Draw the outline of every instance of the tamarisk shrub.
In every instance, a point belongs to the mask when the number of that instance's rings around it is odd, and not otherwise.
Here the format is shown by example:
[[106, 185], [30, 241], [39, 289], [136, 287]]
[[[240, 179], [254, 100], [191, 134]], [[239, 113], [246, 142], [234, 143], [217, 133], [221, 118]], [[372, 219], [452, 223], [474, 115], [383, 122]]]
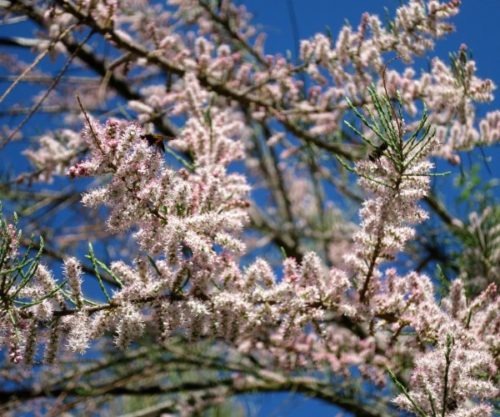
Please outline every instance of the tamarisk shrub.
[[[434, 163], [459, 165], [463, 152], [495, 144], [500, 137], [499, 111], [476, 118], [476, 104], [493, 101], [494, 83], [476, 77], [476, 64], [465, 44], [450, 56], [450, 65], [433, 56], [428, 69], [417, 72], [414, 59], [430, 55], [436, 41], [453, 30], [450, 19], [459, 12], [460, 1], [410, 0], [400, 5], [387, 23], [365, 12], [357, 28], [345, 24], [334, 38], [320, 33], [299, 43], [299, 61], [265, 53], [264, 40], [246, 8], [230, 1], [169, 0], [166, 5], [143, 1], [21, 0], [0, 2], [2, 17], [11, 24], [26, 20], [37, 26], [33, 41], [13, 37], [8, 44], [30, 48], [33, 60], [29, 64], [6, 59], [3, 65], [13, 81], [0, 98], [0, 105], [19, 83], [39, 80], [46, 88], [28, 99], [33, 101], [18, 124], [5, 130], [2, 146], [8, 148], [26, 132], [41, 111], [61, 113], [61, 117], [22, 150], [35, 169], [5, 180], [0, 191], [5, 212], [17, 211], [22, 215], [0, 217], [0, 348], [4, 351], [0, 392], [2, 416], [34, 412], [51, 415], [200, 415], [244, 413], [230, 398], [253, 392], [290, 391], [317, 398], [356, 416], [381, 417], [411, 414], [421, 417], [492, 417], [498, 409], [500, 299], [497, 292], [500, 218], [488, 190], [470, 187], [466, 192], [483, 196], [480, 204], [471, 208], [468, 219], [457, 219], [430, 189], [433, 182], [450, 173], [437, 171]], [[47, 54], [63, 62], [56, 78], [34, 69]], [[424, 226], [439, 221], [439, 227], [427, 236]], [[20, 229], [45, 237], [27, 239]]]

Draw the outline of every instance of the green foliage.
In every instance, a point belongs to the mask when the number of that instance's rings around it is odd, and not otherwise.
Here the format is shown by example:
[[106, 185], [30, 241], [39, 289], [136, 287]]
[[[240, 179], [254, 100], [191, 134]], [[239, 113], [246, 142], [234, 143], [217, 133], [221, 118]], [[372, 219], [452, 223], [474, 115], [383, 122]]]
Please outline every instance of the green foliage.
[[[369, 130], [366, 134], [362, 130], [346, 120], [346, 125], [372, 149], [369, 159], [374, 162], [383, 156], [389, 159], [395, 170], [401, 177], [406, 175], [407, 170], [426, 152], [435, 132], [428, 120], [427, 110], [424, 108], [422, 116], [413, 130], [409, 132], [404, 122], [402, 99], [398, 93], [395, 102], [386, 94], [379, 94], [372, 84], [368, 89], [371, 100], [372, 110], [367, 106], [364, 112], [360, 111], [347, 96], [346, 101], [356, 117]], [[337, 156], [337, 158], [345, 168], [361, 176], [366, 177], [361, 173], [356, 171], [348, 165], [348, 163]], [[371, 181], [378, 183], [387, 187], [394, 188], [394, 184], [387, 184], [379, 179], [367, 178]], [[426, 174], [431, 176], [446, 175], [450, 172], [435, 174]]]
[[24, 251], [20, 252], [20, 243], [22, 239], [21, 231], [17, 232], [16, 226], [18, 221], [17, 216], [14, 215], [13, 223], [9, 223], [5, 218], [0, 205], [0, 300], [6, 309], [1, 311], [12, 311], [10, 307], [17, 306], [21, 306], [21, 308], [26, 308], [34, 305], [53, 295], [53, 293], [47, 294], [42, 299], [24, 300], [19, 297], [20, 292], [33, 280], [38, 267], [43, 250], [44, 245], [41, 236], [38, 251], [33, 255], [31, 242]]
[[498, 178], [484, 179], [485, 175], [481, 171], [481, 164], [475, 162], [468, 170], [461, 166], [461, 174], [454, 180], [454, 185], [458, 190], [456, 201], [457, 206], [465, 213], [470, 213], [467, 219], [463, 220], [464, 226], [454, 232], [459, 241], [460, 249], [452, 251], [452, 257], [457, 271], [461, 271], [461, 275], [465, 282], [469, 296], [476, 295], [490, 283], [494, 282], [500, 286], [500, 223], [500, 208], [497, 203], [497, 194], [499, 183]]
[[500, 286], [500, 207], [497, 205], [486, 209], [480, 213], [474, 214], [470, 216], [470, 220], [462, 236], [463, 248], [461, 255], [458, 259], [458, 266], [467, 284], [469, 295], [477, 294], [486, 287], [489, 283], [494, 282]]
[[481, 173], [481, 164], [475, 163], [467, 170], [461, 167], [461, 173], [455, 177], [454, 186], [460, 190], [456, 200], [457, 204], [464, 206], [466, 212], [471, 212], [477, 210], [481, 211], [494, 203], [496, 193], [500, 184], [499, 180], [496, 177], [489, 180], [486, 179], [484, 174]]

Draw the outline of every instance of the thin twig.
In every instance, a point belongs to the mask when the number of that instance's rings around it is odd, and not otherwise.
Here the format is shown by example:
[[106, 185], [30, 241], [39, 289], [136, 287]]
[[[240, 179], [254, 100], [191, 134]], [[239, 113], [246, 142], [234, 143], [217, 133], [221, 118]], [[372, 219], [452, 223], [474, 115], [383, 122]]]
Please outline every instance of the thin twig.
[[24, 119], [21, 122], [9, 135], [5, 141], [0, 144], [0, 149], [12, 139], [26, 124], [41, 106], [48, 96], [53, 90], [57, 85], [61, 79], [71, 63], [75, 57], [77, 52], [90, 38], [94, 34], [94, 30], [91, 30], [87, 36], [80, 43], [75, 51], [73, 52], [65, 63], [63, 67], [47, 90]]
[[76, 26], [75, 24], [71, 25], [49, 44], [47, 48], [37, 56], [34, 60], [12, 83], [2, 95], [0, 98], [0, 105], [3, 101], [23, 78], [36, 67], [41, 60], [52, 50], [53, 46]]

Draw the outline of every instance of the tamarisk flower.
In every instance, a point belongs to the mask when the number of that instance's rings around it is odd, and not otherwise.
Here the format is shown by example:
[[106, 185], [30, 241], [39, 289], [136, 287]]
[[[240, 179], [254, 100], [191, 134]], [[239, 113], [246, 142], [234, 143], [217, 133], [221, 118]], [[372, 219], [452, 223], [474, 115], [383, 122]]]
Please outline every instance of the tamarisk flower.
[[384, 321], [392, 334], [397, 338], [405, 327], [412, 327], [420, 343], [414, 345], [404, 338], [400, 341], [404, 354], [412, 354], [415, 359], [415, 366], [412, 371], [408, 390], [396, 382], [403, 392], [394, 400], [399, 406], [413, 412], [418, 416], [439, 415], [456, 417], [469, 416], [492, 416], [491, 406], [479, 402], [497, 396], [499, 391], [494, 383], [498, 370], [498, 336], [500, 297], [498, 297], [496, 285], [492, 284], [471, 301], [467, 300], [463, 283], [459, 278], [452, 282], [449, 294], [438, 304], [433, 293], [433, 284], [427, 276], [412, 272], [403, 277], [397, 276], [396, 271], [391, 268], [385, 272], [385, 280], [371, 302], [374, 316]]
[[379, 82], [379, 90], [386, 88], [390, 95], [395, 95], [397, 90], [406, 111], [413, 116], [417, 111], [415, 100], [420, 97], [429, 111], [429, 121], [433, 126], [442, 145], [433, 149], [432, 154], [443, 157], [455, 163], [459, 161], [457, 151], [470, 149], [474, 146], [481, 144], [491, 145], [500, 139], [500, 119], [497, 111], [487, 113], [484, 118], [476, 120], [476, 112], [474, 103], [492, 102], [493, 98], [493, 92], [497, 86], [489, 79], [480, 79], [476, 74], [476, 62], [469, 57], [466, 45], [462, 45], [457, 54], [451, 54], [451, 65], [447, 65], [437, 57], [432, 60], [430, 73], [425, 73], [419, 78], [414, 78], [416, 72], [411, 68], [407, 68], [402, 75], [392, 70], [387, 72], [385, 87]]
[[[448, 19], [458, 13], [460, 2], [455, 0], [445, 2], [412, 0], [396, 8], [395, 17], [388, 26], [376, 15], [364, 13], [357, 28], [346, 25], [341, 29], [335, 41], [322, 34], [317, 34], [312, 39], [300, 41], [300, 57], [304, 62], [305, 72], [317, 83], [310, 88], [310, 100], [293, 103], [298, 117], [312, 124], [309, 131], [314, 134], [325, 134], [337, 132], [346, 109], [342, 99], [347, 95], [360, 105], [371, 100], [366, 88], [376, 81], [373, 75], [385, 71], [385, 54], [393, 52], [406, 63], [410, 63], [415, 56], [420, 56], [434, 47], [434, 41], [452, 31], [453, 27]], [[408, 103], [413, 105], [415, 96]]]
[[399, 406], [412, 411], [419, 415], [440, 415], [448, 417], [459, 417], [470, 416], [489, 417], [492, 413], [492, 406], [484, 404], [479, 404], [470, 401], [472, 398], [482, 400], [494, 398], [498, 395], [498, 390], [490, 381], [481, 379], [481, 374], [488, 374], [494, 366], [490, 355], [472, 346], [465, 346], [448, 334], [445, 340], [441, 340], [437, 348], [417, 359], [415, 368], [412, 374], [410, 382], [411, 389], [398, 396], [395, 401]]
[[76, 162], [78, 153], [82, 150], [82, 143], [81, 136], [77, 133], [69, 129], [65, 129], [53, 135], [45, 134], [38, 139], [38, 146], [36, 150], [32, 149], [26, 149], [23, 153], [37, 169], [37, 173], [36, 178], [49, 183], [54, 175], [64, 175], [69, 167]]
[[235, 236], [246, 221], [245, 200], [248, 188], [243, 177], [235, 173], [227, 173], [226, 166], [235, 159], [242, 158], [242, 146], [232, 139], [243, 134], [243, 126], [226, 111], [216, 112], [212, 119], [208, 114], [211, 110], [204, 105], [206, 96], [193, 77], [189, 74], [186, 78], [187, 104], [191, 115], [179, 137], [171, 141], [170, 146], [190, 153], [194, 161], [194, 167], [175, 171], [167, 166], [162, 155], [141, 138], [144, 133], [140, 125], [111, 120], [104, 126], [93, 123], [83, 134], [91, 149], [91, 158], [70, 168], [70, 175], [93, 175], [112, 174], [112, 180], [105, 186], [87, 193], [83, 199], [84, 204], [93, 207], [103, 203], [111, 208], [108, 226], [114, 231], [124, 231], [134, 226], [138, 227], [136, 237], [141, 247], [153, 255], [162, 254], [171, 260], [178, 257], [183, 244], [195, 254], [207, 259], [216, 254], [212, 245], [217, 244], [231, 251], [241, 252], [243, 245]]
[[[205, 305], [208, 295], [225, 282], [224, 276], [227, 267], [232, 263], [231, 258], [244, 252], [245, 248], [238, 235], [247, 220], [246, 207], [247, 183], [242, 175], [228, 172], [227, 167], [233, 161], [243, 157], [241, 138], [246, 133], [237, 115], [229, 110], [220, 110], [208, 106], [209, 96], [191, 73], [185, 76], [185, 91], [182, 106], [189, 116], [179, 136], [169, 142], [169, 150], [178, 149], [191, 157], [193, 162], [183, 160], [184, 167], [178, 170], [168, 167], [162, 154], [144, 140], [144, 130], [139, 124], [110, 120], [103, 126], [87, 117], [88, 125], [83, 135], [90, 149], [90, 158], [73, 166], [69, 171], [72, 176], [111, 175], [110, 181], [100, 188], [91, 191], [82, 197], [84, 204], [93, 207], [103, 204], [111, 208], [107, 226], [114, 231], [121, 232], [136, 228], [134, 236], [142, 249], [155, 258], [154, 267], [138, 259], [134, 268], [119, 262], [111, 265], [111, 270], [120, 278], [121, 288], [113, 294], [112, 300], [123, 310], [123, 314], [111, 313], [102, 319], [117, 327], [117, 344], [123, 348], [145, 326], [141, 305], [162, 296], [176, 299], [173, 307], [179, 317], [184, 317], [182, 327], [186, 332], [202, 333], [214, 307], [219, 305], [221, 312], [228, 299], [233, 309], [238, 302], [228, 294], [213, 295], [213, 305]], [[164, 328], [179, 328], [173, 323], [163, 323]], [[184, 301], [184, 291], [195, 297]], [[107, 324], [101, 323], [98, 328], [105, 328]]]
[[[416, 130], [405, 140], [406, 127], [386, 98], [380, 98], [372, 87], [371, 94], [378, 115], [377, 119], [367, 120], [359, 111], [355, 111], [365, 125], [372, 130], [385, 149], [375, 157], [356, 163], [355, 170], [360, 177], [359, 185], [372, 194], [363, 204], [360, 214], [362, 221], [360, 230], [354, 234], [355, 250], [346, 256], [346, 261], [355, 274], [355, 280], [359, 290], [360, 301], [365, 301], [378, 287], [381, 276], [378, 266], [383, 260], [392, 259], [414, 235], [414, 230], [411, 225], [419, 223], [427, 218], [426, 212], [418, 206], [418, 201], [428, 192], [430, 172], [433, 166], [426, 158], [433, 148], [438, 145], [426, 123], [427, 119], [425, 115]], [[353, 127], [372, 147], [374, 143]]]
[[[0, 269], [1, 284], [0, 293], [0, 347], [6, 346], [9, 351], [10, 360], [15, 363], [23, 361], [28, 364], [33, 363], [37, 348], [37, 342], [43, 334], [48, 332], [52, 341], [47, 344], [45, 355], [49, 362], [54, 359], [64, 329], [69, 330], [68, 344], [71, 349], [82, 352], [87, 347], [88, 331], [80, 282], [81, 266], [75, 258], [67, 258], [62, 276], [68, 283], [70, 295], [62, 290], [62, 284], [58, 284], [51, 272], [45, 265], [39, 263], [43, 242], [39, 253], [31, 257], [29, 252], [19, 254], [18, 247], [22, 237], [14, 225], [5, 223], [3, 216], [0, 220], [0, 256], [3, 260]], [[57, 313], [68, 308], [71, 304], [75, 306], [78, 314], [65, 318], [64, 327], [60, 325]], [[47, 332], [46, 327], [52, 327]]]

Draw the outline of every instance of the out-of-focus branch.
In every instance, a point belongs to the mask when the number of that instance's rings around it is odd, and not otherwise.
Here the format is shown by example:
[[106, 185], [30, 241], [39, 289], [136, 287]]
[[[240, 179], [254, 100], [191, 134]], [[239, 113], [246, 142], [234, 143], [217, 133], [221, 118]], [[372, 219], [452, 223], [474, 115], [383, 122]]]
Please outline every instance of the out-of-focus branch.
[[329, 382], [325, 382], [309, 377], [286, 377], [266, 370], [259, 380], [249, 379], [236, 382], [234, 378], [225, 378], [209, 381], [189, 381], [165, 386], [155, 385], [134, 388], [125, 386], [116, 386], [115, 381], [93, 386], [86, 385], [63, 389], [54, 387], [47, 387], [42, 390], [18, 390], [14, 392], [0, 391], [0, 402], [8, 401], [14, 394], [17, 399], [27, 400], [56, 397], [63, 394], [69, 397], [80, 397], [87, 398], [105, 395], [147, 396], [156, 395], [165, 395], [181, 393], [185, 395], [190, 393], [215, 391], [225, 395], [238, 395], [251, 393], [288, 392], [294, 392], [318, 399], [330, 404], [336, 405], [360, 417], [389, 417], [390, 415], [385, 406], [370, 404], [363, 404], [361, 400], [337, 394], [332, 390], [332, 386]]
[[434, 195], [429, 195], [424, 198], [426, 202], [431, 208], [439, 217], [452, 231], [456, 232], [463, 228], [463, 224], [460, 219], [455, 218], [448, 212], [444, 206]]
[[[340, 144], [331, 142], [326, 142], [311, 134], [298, 126], [285, 115], [280, 108], [278, 108], [272, 103], [261, 99], [254, 95], [245, 95], [233, 89], [222, 83], [213, 80], [203, 74], [198, 74], [199, 82], [205, 87], [221, 95], [237, 102], [244, 107], [260, 107], [276, 118], [288, 131], [307, 143], [314, 145], [320, 148], [349, 159], [358, 159], [357, 152]], [[122, 35], [108, 26], [104, 26], [95, 21], [92, 17], [84, 13], [72, 2], [68, 0], [56, 0], [56, 3], [60, 5], [64, 10], [70, 13], [82, 23], [86, 24], [99, 33], [109, 38], [115, 43], [117, 47], [129, 52], [138, 57], [144, 58], [151, 64], [159, 67], [168, 73], [175, 74], [182, 77], [186, 71], [178, 65], [171, 62], [167, 59], [157, 53], [148, 50], [138, 43]], [[25, 7], [32, 8], [26, 5], [24, 0], [19, 1]]]
[[[78, 42], [66, 36], [61, 42], [66, 48], [69, 54], [73, 53], [91, 69], [102, 77], [107, 76], [108, 85], [122, 97], [128, 100], [142, 100], [142, 96], [131, 88], [127, 80], [110, 71], [105, 62], [96, 55], [90, 46], [85, 45], [78, 49]], [[27, 14], [38, 26], [45, 28], [43, 17], [43, 11], [30, 2], [20, 1], [12, 6], [18, 8], [23, 12]], [[161, 117], [150, 120], [160, 132], [170, 136], [176, 136], [176, 132], [174, 128]], [[101, 33], [99, 30], [96, 31]]]
[[265, 59], [261, 54], [248, 44], [248, 42], [236, 31], [231, 27], [231, 22], [229, 19], [225, 18], [214, 12], [210, 5], [203, 0], [198, 0], [198, 2], [203, 9], [209, 14], [211, 19], [219, 25], [230, 37], [230, 38], [234, 39], [235, 43], [241, 47], [252, 56], [253, 56], [258, 63], [263, 66], [267, 66], [267, 63]]
[[0, 39], [0, 46], [6, 46], [24, 48], [32, 48], [37, 46], [41, 43], [40, 39], [33, 38], [17, 37], [8, 37], [2, 36]]

